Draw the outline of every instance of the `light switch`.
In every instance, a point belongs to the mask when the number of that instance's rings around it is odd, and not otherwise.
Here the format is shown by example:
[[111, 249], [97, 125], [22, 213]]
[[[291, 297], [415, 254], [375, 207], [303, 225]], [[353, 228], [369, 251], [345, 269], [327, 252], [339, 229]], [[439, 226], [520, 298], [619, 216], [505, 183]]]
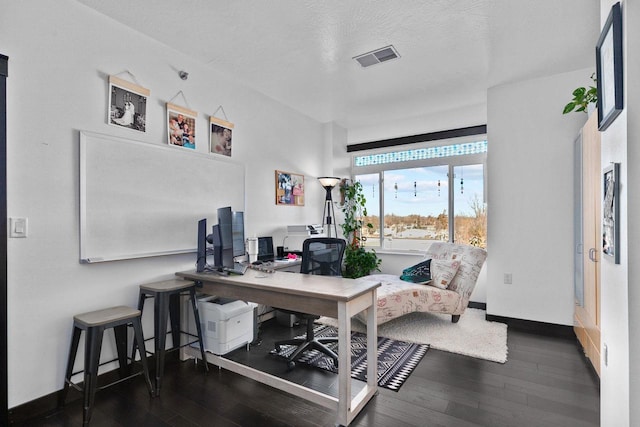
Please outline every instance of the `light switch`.
[[10, 230], [9, 237], [14, 238], [23, 238], [27, 237], [28, 227], [28, 223], [27, 218], [21, 217], [23, 218], [19, 218], [12, 217], [10, 220]]

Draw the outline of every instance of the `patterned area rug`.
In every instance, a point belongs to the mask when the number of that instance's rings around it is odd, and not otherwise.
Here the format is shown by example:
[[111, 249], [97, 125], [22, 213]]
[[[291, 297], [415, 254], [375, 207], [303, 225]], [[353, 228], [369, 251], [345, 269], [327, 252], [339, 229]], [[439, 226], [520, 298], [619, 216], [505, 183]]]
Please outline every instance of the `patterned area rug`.
[[[378, 364], [378, 386], [398, 392], [404, 381], [408, 378], [425, 354], [429, 348], [429, 344], [417, 344], [378, 337], [378, 348], [377, 352]], [[367, 362], [366, 357], [366, 335], [359, 332], [351, 332], [351, 377], [358, 380], [366, 381]], [[296, 363], [304, 363], [317, 368], [337, 373], [337, 368], [333, 360], [317, 350], [312, 350], [304, 354]], [[316, 325], [314, 332], [316, 337], [337, 336], [337, 329], [327, 325]], [[292, 354], [296, 347], [287, 345], [282, 347], [278, 354], [274, 349], [271, 353], [285, 358]], [[337, 342], [327, 346], [337, 353]]]

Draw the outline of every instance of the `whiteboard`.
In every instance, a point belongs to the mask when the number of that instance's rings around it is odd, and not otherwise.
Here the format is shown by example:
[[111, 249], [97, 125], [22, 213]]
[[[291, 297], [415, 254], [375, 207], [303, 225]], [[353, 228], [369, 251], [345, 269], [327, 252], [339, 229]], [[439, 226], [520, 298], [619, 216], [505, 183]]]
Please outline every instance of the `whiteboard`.
[[146, 143], [122, 138], [83, 131], [80, 136], [80, 263], [90, 263], [193, 252], [197, 249], [197, 221], [207, 217], [209, 229], [217, 220], [216, 213], [218, 207], [231, 206], [233, 210], [244, 211], [245, 178], [243, 165], [214, 154], [203, 154], [179, 147]]

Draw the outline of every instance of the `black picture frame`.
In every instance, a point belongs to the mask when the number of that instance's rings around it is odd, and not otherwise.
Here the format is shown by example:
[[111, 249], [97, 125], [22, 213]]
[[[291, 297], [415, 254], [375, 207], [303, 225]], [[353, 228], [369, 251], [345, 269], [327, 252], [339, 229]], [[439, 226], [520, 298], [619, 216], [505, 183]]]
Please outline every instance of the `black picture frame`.
[[616, 2], [612, 7], [597, 43], [596, 48], [597, 97], [598, 117], [598, 129], [603, 132], [610, 126], [623, 109], [623, 80], [622, 35], [622, 15], [620, 2]]
[[602, 248], [603, 254], [613, 258], [616, 265], [620, 263], [620, 230], [619, 187], [620, 163], [613, 163], [603, 170], [603, 189], [602, 224], [602, 233], [603, 237]]

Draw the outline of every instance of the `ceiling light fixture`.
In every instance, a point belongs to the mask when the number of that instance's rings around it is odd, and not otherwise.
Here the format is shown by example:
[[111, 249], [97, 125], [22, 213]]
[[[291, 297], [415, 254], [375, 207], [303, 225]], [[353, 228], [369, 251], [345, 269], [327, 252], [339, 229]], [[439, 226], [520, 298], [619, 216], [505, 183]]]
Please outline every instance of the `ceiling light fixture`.
[[353, 57], [363, 68], [400, 57], [397, 51], [392, 44], [391, 45], [363, 54]]

